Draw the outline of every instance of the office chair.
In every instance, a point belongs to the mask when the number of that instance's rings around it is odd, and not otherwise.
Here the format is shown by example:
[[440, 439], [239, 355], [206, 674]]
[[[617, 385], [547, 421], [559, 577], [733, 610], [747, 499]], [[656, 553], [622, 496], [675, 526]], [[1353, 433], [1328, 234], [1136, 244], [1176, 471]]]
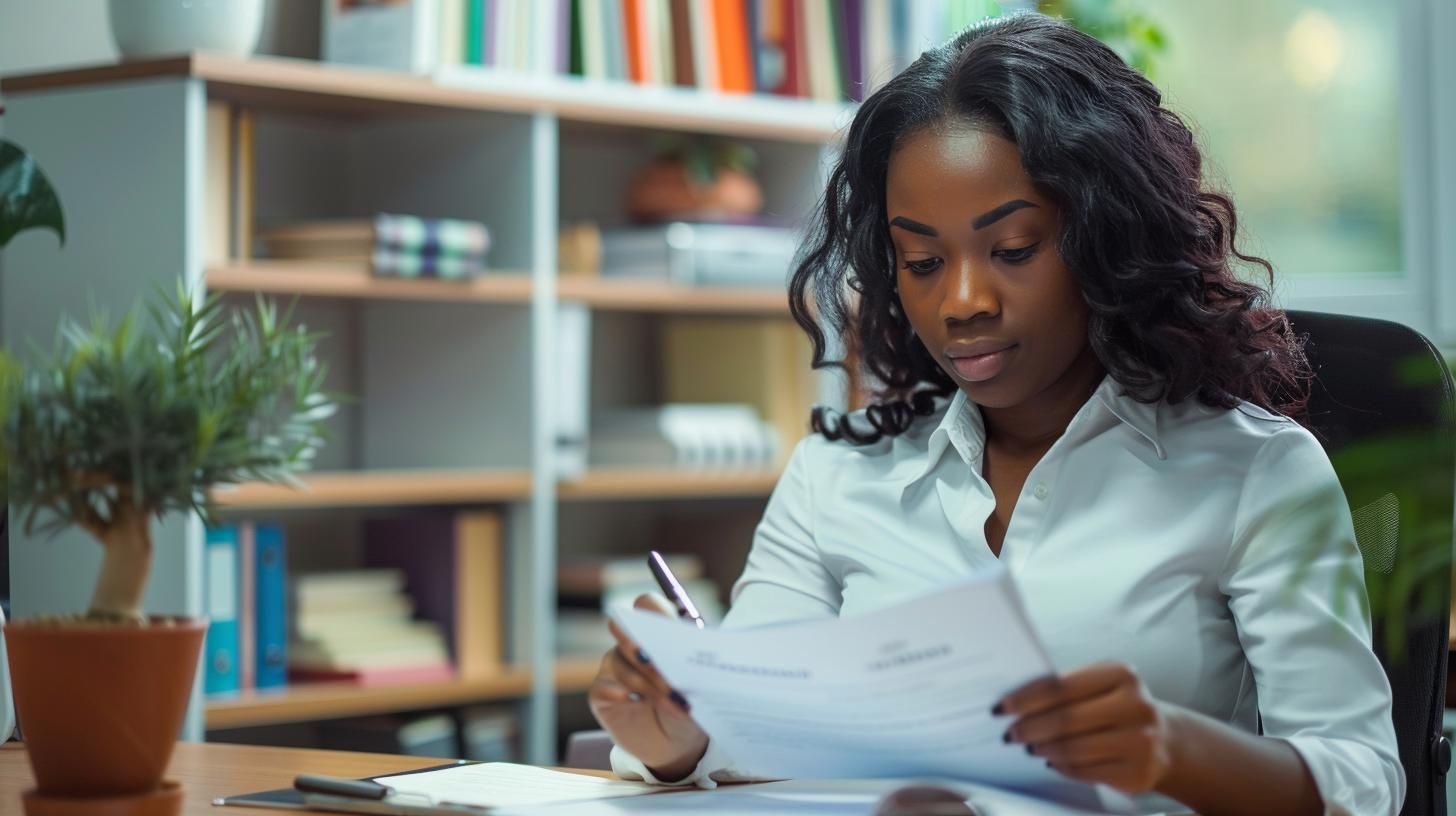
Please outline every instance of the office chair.
[[1287, 315], [1296, 334], [1307, 336], [1306, 353], [1315, 372], [1306, 422], [1330, 456], [1350, 504], [1369, 587], [1388, 583], [1399, 562], [1411, 567], [1415, 558], [1435, 556], [1420, 584], [1428, 607], [1414, 600], [1406, 605], [1405, 631], [1396, 647], [1385, 636], [1392, 623], [1389, 609], [1373, 608], [1374, 648], [1388, 676], [1393, 692], [1393, 719], [1408, 788], [1402, 816], [1445, 816], [1445, 775], [1450, 765], [1450, 746], [1441, 733], [1448, 651], [1453, 503], [1456, 492], [1456, 435], [1453, 431], [1453, 383], [1443, 358], [1425, 337], [1408, 327], [1387, 321], [1292, 310]]

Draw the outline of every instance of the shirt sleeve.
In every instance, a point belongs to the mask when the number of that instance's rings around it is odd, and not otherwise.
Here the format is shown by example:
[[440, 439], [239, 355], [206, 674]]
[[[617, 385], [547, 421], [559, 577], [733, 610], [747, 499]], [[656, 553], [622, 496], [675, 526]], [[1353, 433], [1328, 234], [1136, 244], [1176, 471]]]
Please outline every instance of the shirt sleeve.
[[1373, 652], [1362, 557], [1357, 547], [1349, 507], [1332, 466], [1315, 438], [1300, 427], [1276, 432], [1264, 443], [1246, 477], [1236, 515], [1233, 542], [1221, 579], [1253, 677], [1265, 735], [1291, 743], [1309, 768], [1329, 814], [1396, 815], [1405, 796], [1405, 778], [1399, 759], [1391, 712], [1391, 690], [1384, 670]]
[[[743, 573], [734, 585], [730, 608], [722, 624], [724, 628], [740, 628], [836, 616], [841, 603], [840, 584], [821, 559], [813, 533], [811, 483], [814, 474], [813, 453], [822, 440], [811, 437], [799, 442], [772, 494], [755, 535]], [[732, 760], [709, 737], [708, 749], [694, 771], [683, 779], [670, 783], [660, 782], [639, 759], [617, 746], [611, 752], [612, 770], [621, 778], [638, 779], [657, 784], [692, 785], [712, 789], [718, 782], [766, 780], [747, 777], [735, 771]]]

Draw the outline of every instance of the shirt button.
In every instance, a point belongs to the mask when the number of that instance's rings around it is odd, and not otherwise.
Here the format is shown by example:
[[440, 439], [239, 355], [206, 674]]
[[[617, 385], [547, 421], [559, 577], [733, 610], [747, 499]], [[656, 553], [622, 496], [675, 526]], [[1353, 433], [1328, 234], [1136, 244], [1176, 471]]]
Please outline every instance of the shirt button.
[[1049, 489], [1045, 483], [1038, 483], [1033, 490], [1033, 495], [1038, 499], [1045, 499], [1049, 493]]

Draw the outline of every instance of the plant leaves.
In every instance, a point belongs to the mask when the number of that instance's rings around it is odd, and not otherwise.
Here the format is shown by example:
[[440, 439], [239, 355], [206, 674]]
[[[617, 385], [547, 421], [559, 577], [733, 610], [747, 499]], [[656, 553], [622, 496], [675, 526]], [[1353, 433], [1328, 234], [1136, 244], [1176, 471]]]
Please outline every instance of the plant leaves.
[[27, 229], [44, 228], [54, 231], [62, 245], [65, 240], [64, 216], [59, 199], [52, 185], [31, 156], [10, 140], [0, 139], [0, 248], [4, 248], [16, 234]]

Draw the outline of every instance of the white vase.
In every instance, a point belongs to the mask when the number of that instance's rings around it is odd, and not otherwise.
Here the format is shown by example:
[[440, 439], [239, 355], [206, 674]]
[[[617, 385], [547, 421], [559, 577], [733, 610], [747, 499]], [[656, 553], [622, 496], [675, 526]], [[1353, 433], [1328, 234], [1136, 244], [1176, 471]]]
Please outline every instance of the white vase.
[[245, 57], [255, 49], [260, 35], [264, 0], [108, 0], [110, 26], [114, 41], [123, 56], [130, 58], [176, 55], [192, 51], [205, 51]]

